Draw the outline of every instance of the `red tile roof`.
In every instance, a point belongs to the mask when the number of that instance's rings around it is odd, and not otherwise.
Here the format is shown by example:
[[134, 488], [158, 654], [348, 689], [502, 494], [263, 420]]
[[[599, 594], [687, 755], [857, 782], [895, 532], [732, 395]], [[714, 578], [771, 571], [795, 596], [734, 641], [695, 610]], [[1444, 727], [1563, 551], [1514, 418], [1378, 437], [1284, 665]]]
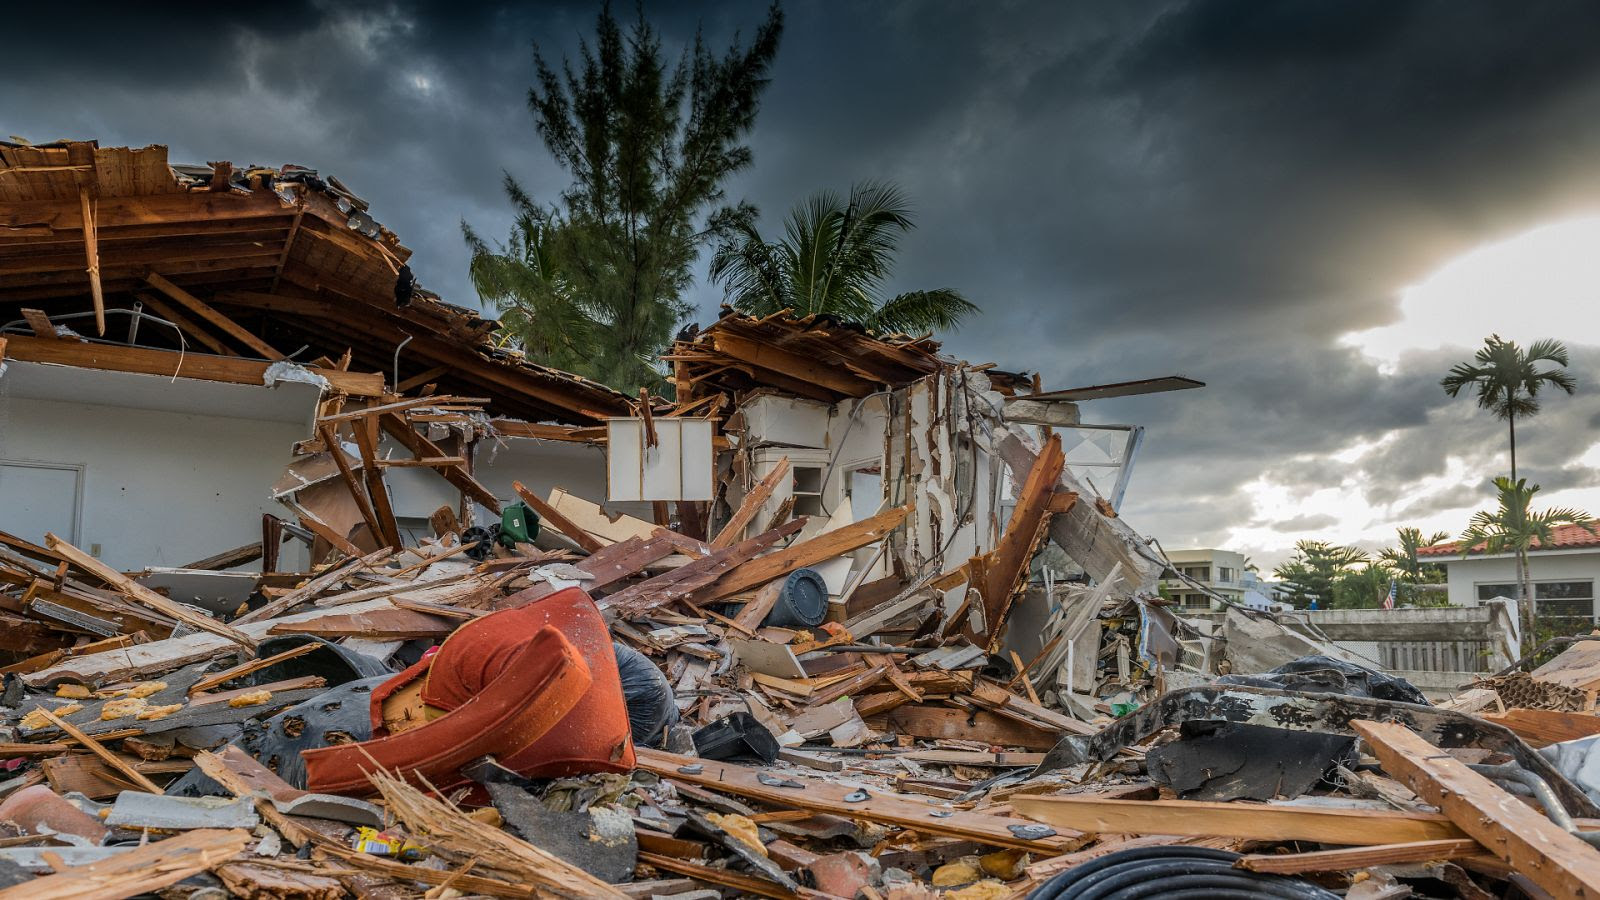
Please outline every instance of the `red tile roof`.
[[[1531, 549], [1536, 550], [1559, 549], [1573, 549], [1591, 547], [1600, 547], [1600, 535], [1594, 534], [1580, 526], [1571, 525], [1559, 527], [1553, 530], [1552, 540], [1548, 546], [1537, 542]], [[1419, 549], [1416, 555], [1424, 557], [1461, 556], [1459, 542], [1452, 542]], [[1474, 548], [1474, 552], [1481, 552], [1482, 544]], [[1600, 526], [1596, 526], [1596, 531], [1600, 531]]]

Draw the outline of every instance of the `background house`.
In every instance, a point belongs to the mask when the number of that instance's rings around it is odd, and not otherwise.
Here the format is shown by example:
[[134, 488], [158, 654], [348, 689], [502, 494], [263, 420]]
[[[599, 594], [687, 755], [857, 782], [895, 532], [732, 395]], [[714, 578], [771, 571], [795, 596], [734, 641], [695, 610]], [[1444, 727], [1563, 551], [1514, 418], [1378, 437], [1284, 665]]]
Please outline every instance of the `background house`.
[[[1549, 545], [1537, 545], [1529, 552], [1529, 562], [1538, 614], [1542, 616], [1570, 618], [1574, 625], [1592, 624], [1595, 620], [1595, 585], [1600, 579], [1600, 538], [1579, 526], [1557, 528]], [[1517, 594], [1517, 559], [1512, 553], [1486, 554], [1476, 550], [1464, 558], [1457, 542], [1420, 549], [1417, 556], [1446, 567], [1449, 603], [1458, 606], [1473, 606], [1498, 597], [1515, 598]]]
[[1166, 554], [1173, 567], [1163, 573], [1162, 585], [1168, 595], [1178, 602], [1185, 611], [1203, 611], [1212, 609], [1216, 601], [1183, 578], [1178, 578], [1179, 574], [1237, 603], [1244, 604], [1247, 587], [1245, 570], [1246, 560], [1242, 554], [1221, 549], [1208, 548], [1170, 551]]

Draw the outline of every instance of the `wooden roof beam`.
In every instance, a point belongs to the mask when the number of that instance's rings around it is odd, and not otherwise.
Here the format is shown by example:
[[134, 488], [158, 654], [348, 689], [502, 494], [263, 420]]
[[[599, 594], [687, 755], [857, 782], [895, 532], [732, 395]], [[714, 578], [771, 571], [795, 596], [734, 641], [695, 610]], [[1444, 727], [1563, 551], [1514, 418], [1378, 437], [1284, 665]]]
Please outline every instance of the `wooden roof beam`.
[[192, 294], [176, 285], [156, 272], [146, 272], [145, 279], [150, 285], [184, 306], [268, 360], [283, 359], [284, 355], [256, 336]]

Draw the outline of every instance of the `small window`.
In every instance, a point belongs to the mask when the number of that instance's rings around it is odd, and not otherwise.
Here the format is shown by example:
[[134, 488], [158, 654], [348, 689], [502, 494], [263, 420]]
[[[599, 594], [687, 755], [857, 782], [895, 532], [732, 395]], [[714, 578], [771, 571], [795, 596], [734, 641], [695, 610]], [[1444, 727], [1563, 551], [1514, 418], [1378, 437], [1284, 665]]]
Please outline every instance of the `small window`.
[[1217, 581], [1228, 582], [1235, 580], [1235, 574], [1233, 569], [1225, 567], [1218, 567]]
[[1519, 592], [1517, 584], [1503, 583], [1489, 583], [1476, 585], [1477, 597], [1480, 601], [1490, 600], [1501, 597], [1513, 599], [1518, 597]]

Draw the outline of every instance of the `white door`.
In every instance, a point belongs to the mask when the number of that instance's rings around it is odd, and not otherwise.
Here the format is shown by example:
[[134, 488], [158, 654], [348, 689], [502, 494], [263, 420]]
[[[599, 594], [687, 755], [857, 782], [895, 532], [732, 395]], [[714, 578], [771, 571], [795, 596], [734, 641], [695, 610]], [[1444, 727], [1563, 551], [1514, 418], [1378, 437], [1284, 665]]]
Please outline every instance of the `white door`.
[[79, 514], [83, 470], [80, 466], [5, 460], [0, 462], [0, 529], [31, 542], [43, 544], [45, 533], [53, 533], [75, 544], [79, 539]]

